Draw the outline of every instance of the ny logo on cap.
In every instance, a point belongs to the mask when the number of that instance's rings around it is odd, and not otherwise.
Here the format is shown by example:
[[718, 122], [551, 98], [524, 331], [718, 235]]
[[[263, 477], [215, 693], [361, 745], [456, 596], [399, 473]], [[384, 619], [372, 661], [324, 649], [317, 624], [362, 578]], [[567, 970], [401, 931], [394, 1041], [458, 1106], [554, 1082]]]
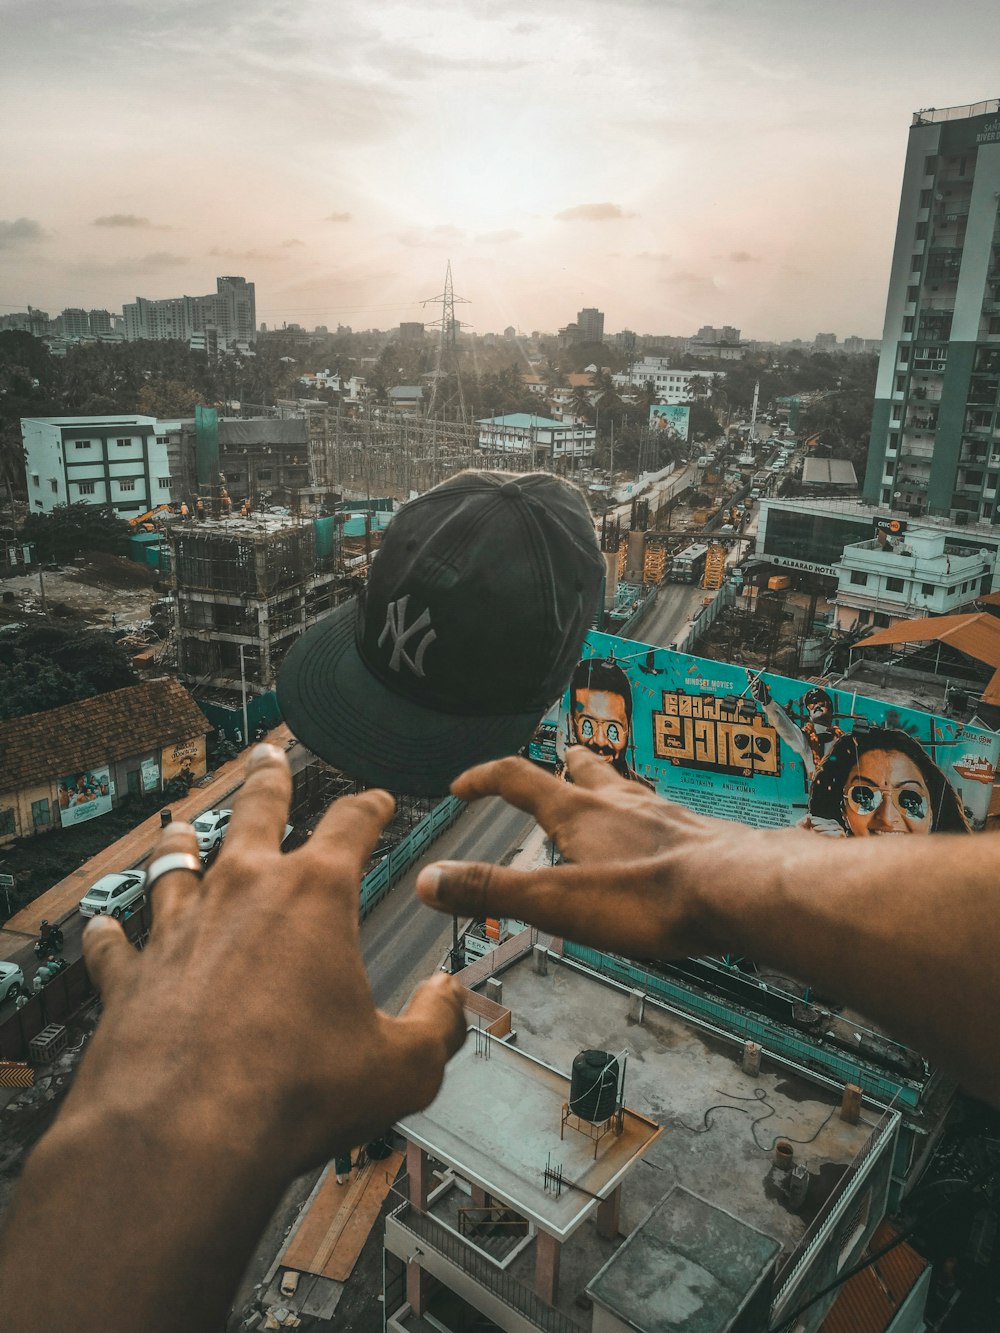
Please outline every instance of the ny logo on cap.
[[[429, 646], [437, 637], [435, 629], [430, 628], [431, 621], [429, 609], [425, 609], [422, 613], [410, 626], [406, 626], [406, 609], [409, 598], [408, 594], [387, 605], [386, 623], [378, 640], [380, 648], [388, 637], [392, 641], [392, 653], [389, 663], [390, 669], [398, 672], [402, 662], [418, 677], [424, 677], [423, 658]], [[426, 631], [416, 646], [415, 654], [411, 659], [406, 650], [408, 642], [420, 631]]]

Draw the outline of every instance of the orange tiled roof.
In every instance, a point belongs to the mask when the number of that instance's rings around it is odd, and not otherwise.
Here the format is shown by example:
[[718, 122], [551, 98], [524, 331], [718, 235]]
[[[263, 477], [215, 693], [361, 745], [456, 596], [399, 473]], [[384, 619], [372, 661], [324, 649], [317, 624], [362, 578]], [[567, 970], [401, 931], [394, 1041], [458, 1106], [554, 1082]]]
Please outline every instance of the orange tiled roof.
[[935, 642], [944, 643], [993, 668], [995, 673], [981, 695], [985, 703], [1000, 704], [1000, 618], [984, 612], [951, 616], [923, 617], [900, 622], [888, 628], [877, 630], [860, 642], [859, 647], [882, 646], [908, 643]]
[[[902, 1242], [845, 1283], [820, 1328], [820, 1333], [884, 1333], [928, 1263], [907, 1242]], [[883, 1220], [871, 1240], [866, 1254], [879, 1249], [890, 1242], [898, 1233], [890, 1222]]]
[[0, 723], [0, 786], [9, 790], [123, 759], [214, 730], [185, 688], [174, 678], [158, 678], [43, 712], [32, 714]]

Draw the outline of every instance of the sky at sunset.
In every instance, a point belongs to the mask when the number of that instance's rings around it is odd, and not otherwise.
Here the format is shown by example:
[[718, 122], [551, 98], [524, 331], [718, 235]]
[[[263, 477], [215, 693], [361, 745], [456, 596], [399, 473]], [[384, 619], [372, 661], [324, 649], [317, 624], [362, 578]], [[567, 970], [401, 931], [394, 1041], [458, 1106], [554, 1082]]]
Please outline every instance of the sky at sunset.
[[703, 323], [737, 325], [747, 338], [811, 338], [819, 330], [879, 337], [910, 113], [1000, 96], [1000, 7], [995, 0], [910, 0], [904, 5], [865, 0], [546, 0], [546, 4], [473, 0], [399, 3], [172, 0], [0, 0], [0, 314], [37, 304], [54, 315], [66, 306], [119, 308], [127, 300], [212, 292], [218, 274], [241, 274], [256, 283], [258, 321], [383, 328], [440, 314], [419, 301], [440, 294], [449, 258], [463, 317], [474, 331], [555, 329], [588, 305], [605, 311], [605, 329], [686, 335]]

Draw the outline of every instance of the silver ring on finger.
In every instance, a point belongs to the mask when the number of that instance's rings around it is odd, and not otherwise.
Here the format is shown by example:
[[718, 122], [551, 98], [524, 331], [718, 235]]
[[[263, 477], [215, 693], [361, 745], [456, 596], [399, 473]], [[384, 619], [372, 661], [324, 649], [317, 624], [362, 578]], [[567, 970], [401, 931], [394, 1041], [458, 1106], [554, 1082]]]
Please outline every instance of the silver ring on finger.
[[200, 859], [197, 855], [187, 852], [175, 852], [161, 855], [151, 863], [146, 873], [145, 888], [148, 893], [156, 880], [167, 873], [179, 870], [185, 870], [196, 874], [200, 878], [204, 875], [204, 870]]

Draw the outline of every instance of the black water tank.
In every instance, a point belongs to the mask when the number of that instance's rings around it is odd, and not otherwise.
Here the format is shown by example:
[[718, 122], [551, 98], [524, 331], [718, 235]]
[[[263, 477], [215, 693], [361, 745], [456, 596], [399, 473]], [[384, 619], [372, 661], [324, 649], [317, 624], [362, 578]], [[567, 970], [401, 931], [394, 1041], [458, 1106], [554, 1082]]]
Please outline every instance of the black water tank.
[[608, 1119], [616, 1108], [619, 1067], [617, 1059], [610, 1053], [599, 1050], [584, 1050], [574, 1060], [572, 1069], [570, 1099], [569, 1106], [572, 1113], [587, 1121], [600, 1122]]

